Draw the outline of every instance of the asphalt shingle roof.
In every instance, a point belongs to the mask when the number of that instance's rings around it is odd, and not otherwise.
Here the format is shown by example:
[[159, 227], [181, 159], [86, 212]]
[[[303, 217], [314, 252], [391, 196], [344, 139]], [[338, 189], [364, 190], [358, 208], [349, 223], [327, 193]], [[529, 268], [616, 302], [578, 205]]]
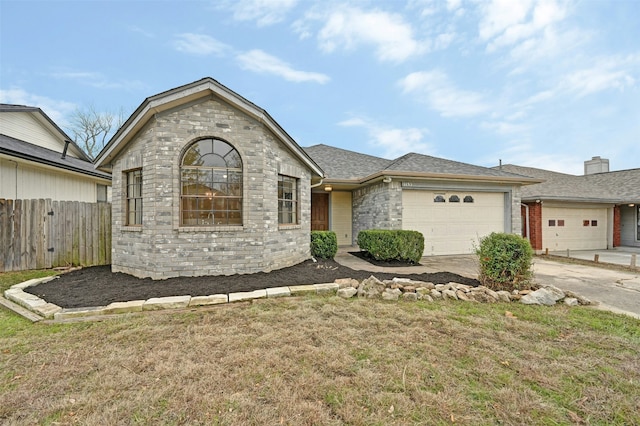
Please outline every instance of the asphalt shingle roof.
[[384, 169], [388, 171], [401, 171], [423, 173], [429, 173], [459, 175], [481, 176], [494, 177], [521, 177], [508, 172], [484, 167], [426, 155], [414, 153], [409, 153], [395, 160]]
[[323, 169], [327, 177], [333, 179], [359, 179], [370, 175], [382, 170], [390, 164], [391, 160], [329, 146], [322, 144], [307, 147], [302, 149]]
[[554, 199], [567, 201], [617, 203], [636, 202], [640, 201], [640, 169], [635, 169], [579, 176], [555, 172], [542, 169], [507, 164], [502, 166], [501, 170], [545, 180], [544, 182], [522, 187], [522, 200], [545, 199]]
[[359, 180], [377, 173], [386, 173], [391, 174], [395, 173], [435, 174], [446, 175], [517, 179], [518, 178], [528, 179], [523, 175], [518, 175], [508, 172], [415, 153], [406, 154], [394, 160], [390, 160], [326, 145], [318, 144], [304, 149], [318, 164], [325, 171], [327, 178], [332, 179]]
[[91, 162], [81, 159], [69, 156], [63, 158], [61, 153], [1, 134], [0, 135], [0, 153], [7, 155], [32, 161], [87, 175], [111, 180], [111, 175], [102, 171], [96, 170]]

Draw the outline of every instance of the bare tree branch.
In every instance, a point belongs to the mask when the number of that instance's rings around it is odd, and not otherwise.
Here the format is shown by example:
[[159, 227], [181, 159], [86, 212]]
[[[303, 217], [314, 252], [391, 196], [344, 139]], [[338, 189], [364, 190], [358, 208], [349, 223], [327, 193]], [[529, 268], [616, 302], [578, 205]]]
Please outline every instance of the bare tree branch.
[[119, 112], [117, 116], [109, 112], [100, 112], [92, 105], [81, 109], [76, 109], [70, 118], [70, 129], [77, 145], [92, 159], [99, 153], [106, 143], [112, 132], [118, 129], [123, 121], [124, 116], [122, 108]]

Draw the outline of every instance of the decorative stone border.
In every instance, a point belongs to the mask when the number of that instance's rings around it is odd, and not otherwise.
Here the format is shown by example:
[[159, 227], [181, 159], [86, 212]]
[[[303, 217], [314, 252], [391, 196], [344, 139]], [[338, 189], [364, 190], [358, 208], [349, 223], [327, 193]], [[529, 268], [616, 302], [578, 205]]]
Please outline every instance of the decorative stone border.
[[[438, 300], [454, 300], [489, 303], [502, 302], [519, 302], [527, 304], [552, 305], [560, 301], [569, 306], [594, 304], [590, 300], [568, 292], [564, 292], [556, 287], [547, 286], [534, 290], [515, 291], [511, 293], [504, 291], [494, 291], [484, 286], [475, 287], [453, 282], [446, 284], [436, 284], [400, 278], [382, 281], [373, 276], [360, 282], [351, 278], [339, 279], [332, 283], [299, 285], [225, 294], [217, 294], [206, 296], [179, 296], [163, 297], [112, 303], [106, 306], [64, 309], [24, 291], [28, 287], [52, 280], [58, 277], [50, 277], [29, 280], [13, 286], [4, 293], [6, 299], [38, 315], [40, 319], [51, 319], [58, 320], [116, 314], [171, 309], [181, 309], [192, 307], [231, 303], [256, 299], [306, 295], [310, 294], [327, 295], [336, 295], [343, 298], [360, 297], [396, 301], [400, 299], [408, 301], [421, 300], [431, 302]], [[33, 321], [37, 320], [10, 306], [12, 304], [3, 304]]]
[[[12, 303], [5, 306], [24, 316], [20, 310], [13, 308], [10, 304], [15, 304], [37, 315], [42, 319], [52, 319], [56, 320], [116, 314], [169, 309], [181, 309], [185, 308], [230, 303], [262, 298], [272, 298], [313, 294], [323, 295], [336, 293], [339, 287], [336, 283], [301, 285], [271, 288], [246, 292], [242, 292], [204, 296], [176, 296], [152, 298], [145, 300], [136, 300], [124, 302], [115, 302], [105, 306], [74, 308], [63, 308], [24, 291], [25, 288], [56, 279], [56, 276], [26, 281], [15, 285], [4, 292], [5, 298]], [[38, 320], [28, 316], [33, 321]]]

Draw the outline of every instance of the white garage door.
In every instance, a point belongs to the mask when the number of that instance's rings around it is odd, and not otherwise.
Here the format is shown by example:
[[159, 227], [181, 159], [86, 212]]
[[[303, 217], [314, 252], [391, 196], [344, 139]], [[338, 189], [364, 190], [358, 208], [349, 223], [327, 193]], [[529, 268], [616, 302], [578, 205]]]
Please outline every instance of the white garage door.
[[543, 249], [554, 251], [570, 249], [575, 250], [607, 249], [607, 208], [563, 208], [542, 206], [542, 239]]
[[461, 191], [453, 192], [441, 192], [410, 190], [404, 190], [402, 194], [403, 210], [403, 229], [420, 231], [425, 237], [425, 248], [424, 255], [466, 254], [472, 253], [480, 238], [494, 232], [504, 232], [505, 227], [504, 208], [504, 193], [466, 192]]

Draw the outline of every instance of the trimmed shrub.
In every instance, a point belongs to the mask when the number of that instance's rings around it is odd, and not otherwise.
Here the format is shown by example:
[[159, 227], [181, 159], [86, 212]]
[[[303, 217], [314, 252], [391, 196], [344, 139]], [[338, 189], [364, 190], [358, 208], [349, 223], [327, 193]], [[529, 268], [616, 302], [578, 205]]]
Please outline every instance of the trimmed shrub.
[[333, 259], [336, 255], [338, 246], [336, 233], [332, 231], [311, 231], [311, 254], [313, 257], [325, 259]]
[[376, 260], [388, 261], [394, 260], [413, 263], [418, 263], [424, 252], [424, 237], [420, 232], [407, 230], [366, 230], [358, 233], [357, 239], [357, 243], [361, 250], [365, 251]]
[[482, 284], [494, 290], [505, 290], [510, 291], [528, 288], [532, 277], [532, 265], [533, 251], [529, 242], [524, 238], [514, 234], [492, 233], [480, 240], [480, 246], [475, 250], [479, 258], [480, 271], [479, 280]]

